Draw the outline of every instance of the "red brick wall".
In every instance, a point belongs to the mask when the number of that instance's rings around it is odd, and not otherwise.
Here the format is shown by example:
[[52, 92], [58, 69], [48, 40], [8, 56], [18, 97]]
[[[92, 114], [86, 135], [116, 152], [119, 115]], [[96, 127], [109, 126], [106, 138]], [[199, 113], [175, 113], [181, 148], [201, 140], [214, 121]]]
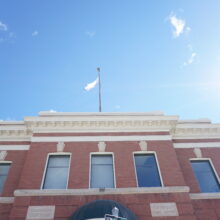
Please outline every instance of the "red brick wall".
[[[193, 171], [190, 163], [190, 159], [195, 158], [197, 158], [196, 157], [193, 151], [195, 149], [191, 148], [186, 149], [180, 148], [182, 149], [176, 149], [177, 155], [183, 175], [185, 179], [186, 183], [190, 188], [190, 192], [193, 193], [201, 192], [200, 191], [199, 186]], [[201, 150], [203, 158], [210, 158], [214, 166], [216, 171], [217, 171], [218, 175], [220, 175], [220, 159], [219, 161], [220, 149], [218, 148], [201, 148]]]
[[195, 210], [195, 214], [197, 218], [197, 219], [202, 220], [219, 220], [220, 218], [220, 199], [216, 199], [212, 200], [210, 199], [206, 199], [208, 200], [192, 200], [192, 203]]
[[[89, 202], [100, 199], [104, 199], [113, 200], [118, 202], [122, 204], [131, 210], [137, 216], [139, 220], [155, 220], [159, 219], [190, 220], [195, 220], [193, 207], [190, 200], [188, 193], [168, 193], [166, 194], [141, 194], [119, 195], [110, 195], [76, 196], [55, 196], [47, 197], [49, 196], [23, 197], [17, 197], [13, 208], [10, 216], [10, 220], [18, 220], [25, 219], [27, 211], [28, 205], [55, 205], [55, 216], [54, 220], [66, 220], [79, 208], [83, 205]], [[155, 202], [176, 202], [178, 210], [180, 217], [172, 217], [170, 218], [166, 217], [152, 218], [150, 208], [150, 204]]]
[[10, 213], [12, 206], [12, 204], [0, 204], [0, 219], [3, 220], [8, 220], [9, 218]]
[[22, 174], [20, 177], [19, 185], [18, 188], [21, 189], [40, 189], [42, 179], [46, 162], [48, 153], [57, 151], [56, 150], [56, 143], [32, 143], [30, 146], [30, 150], [28, 151]]
[[[89, 188], [90, 152], [98, 152], [98, 142], [66, 142], [64, 151], [72, 153], [68, 188]], [[135, 170], [133, 158], [133, 152], [140, 151], [139, 142], [106, 142], [106, 152], [114, 152], [116, 184], [117, 187], [137, 187], [136, 183]], [[48, 153], [56, 152], [56, 143], [32, 143], [25, 162], [24, 167], [19, 184], [19, 189], [39, 189], [42, 181]], [[176, 157], [176, 153], [172, 145], [172, 141], [148, 141], [148, 151], [155, 151], [158, 159], [162, 177], [165, 186], [182, 186], [186, 185], [178, 162]]]
[[13, 196], [14, 190], [17, 189], [20, 177], [21, 174], [23, 169], [26, 157], [27, 151], [16, 151], [12, 150], [14, 151], [8, 151], [8, 153], [5, 159], [5, 161], [12, 161], [7, 178], [4, 185], [3, 191], [0, 195], [1, 196]]

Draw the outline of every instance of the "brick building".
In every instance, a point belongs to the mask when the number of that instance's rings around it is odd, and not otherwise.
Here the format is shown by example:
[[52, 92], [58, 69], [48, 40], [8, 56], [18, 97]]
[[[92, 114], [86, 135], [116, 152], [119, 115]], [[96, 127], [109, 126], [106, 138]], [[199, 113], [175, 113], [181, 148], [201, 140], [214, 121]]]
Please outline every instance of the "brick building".
[[[7, 121], [0, 122], [0, 220], [34, 220], [100, 219], [104, 217], [96, 213], [94, 204], [105, 203], [109, 202], [119, 208], [119, 215], [132, 219], [146, 220], [169, 219], [191, 220], [200, 219], [220, 220], [220, 189], [219, 185], [220, 165], [220, 124], [212, 124], [208, 119], [185, 121], [179, 120], [179, 116], [167, 116], [160, 112], [144, 113], [61, 113], [41, 112], [37, 117], [26, 117], [20, 122]], [[81, 218], [75, 216], [81, 212]], [[90, 209], [92, 215], [88, 214]], [[129, 217], [130, 213], [134, 217]]]

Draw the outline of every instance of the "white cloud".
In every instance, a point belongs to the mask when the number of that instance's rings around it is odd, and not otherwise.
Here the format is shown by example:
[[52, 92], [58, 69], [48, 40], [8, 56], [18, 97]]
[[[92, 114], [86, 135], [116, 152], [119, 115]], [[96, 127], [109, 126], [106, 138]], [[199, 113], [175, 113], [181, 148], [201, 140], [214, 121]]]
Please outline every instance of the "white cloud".
[[7, 31], [8, 29], [7, 25], [0, 21], [0, 30], [3, 31]]
[[32, 36], [37, 36], [39, 33], [36, 29], [32, 34]]
[[93, 37], [95, 36], [96, 32], [94, 31], [89, 31], [85, 32], [85, 34], [92, 38]]
[[173, 32], [173, 36], [176, 38], [176, 37], [180, 37], [178, 36], [183, 33], [185, 26], [186, 23], [185, 20], [181, 19], [176, 17], [176, 15], [170, 15], [169, 18], [169, 20], [171, 24], [174, 28]]
[[186, 66], [191, 64], [195, 61], [195, 57], [198, 55], [194, 52], [193, 52], [188, 60], [186, 62], [185, 61], [183, 65]]
[[192, 29], [188, 26], [186, 26], [186, 21], [183, 19], [179, 18], [174, 14], [172, 12], [168, 18], [170, 22], [170, 23], [173, 27], [174, 28], [173, 31], [173, 37], [176, 38], [180, 36], [181, 34], [185, 33], [189, 33], [191, 30]]

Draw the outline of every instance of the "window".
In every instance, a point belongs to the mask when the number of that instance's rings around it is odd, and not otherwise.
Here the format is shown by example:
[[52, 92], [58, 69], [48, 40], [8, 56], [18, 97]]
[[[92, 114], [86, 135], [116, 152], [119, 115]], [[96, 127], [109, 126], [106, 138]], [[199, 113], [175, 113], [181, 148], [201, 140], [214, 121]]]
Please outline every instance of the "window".
[[9, 163], [1, 163], [0, 166], [0, 192], [4, 191], [3, 190], [4, 184], [6, 180], [10, 167], [11, 164]]
[[156, 161], [155, 156], [154, 154], [135, 154], [134, 156], [135, 160], [136, 172], [138, 184], [139, 187], [157, 187], [161, 186], [161, 182], [157, 165]]
[[113, 188], [114, 186], [114, 181], [113, 162], [112, 155], [92, 155], [91, 160], [91, 176], [90, 187], [93, 188]]
[[69, 165], [70, 155], [50, 155], [48, 159], [48, 162], [45, 176], [44, 180], [43, 189], [66, 189], [67, 185], [68, 173], [69, 169]]
[[191, 163], [193, 170], [200, 187], [201, 192], [220, 192], [220, 186], [218, 180], [210, 163], [209, 160], [192, 160]]

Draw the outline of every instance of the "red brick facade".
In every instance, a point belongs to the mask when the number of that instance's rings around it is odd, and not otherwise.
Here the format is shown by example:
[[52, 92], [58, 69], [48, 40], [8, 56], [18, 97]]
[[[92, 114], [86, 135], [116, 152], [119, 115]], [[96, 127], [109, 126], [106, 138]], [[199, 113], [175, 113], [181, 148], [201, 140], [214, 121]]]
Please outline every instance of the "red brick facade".
[[[54, 220], [66, 220], [81, 206], [89, 202], [100, 199], [107, 199], [117, 201], [132, 211], [139, 220], [176, 219], [185, 220], [211, 220], [220, 219], [220, 193], [201, 193], [200, 189], [190, 162], [191, 158], [200, 158], [195, 152], [195, 148], [200, 149], [201, 158], [210, 158], [217, 174], [220, 175], [220, 126], [206, 122], [181, 123], [176, 116], [153, 115], [149, 114], [143, 115], [116, 115], [95, 114], [90, 117], [76, 114], [68, 115], [45, 114], [38, 117], [31, 117], [24, 120], [24, 124], [9, 123], [1, 122], [0, 127], [0, 152], [7, 151], [7, 156], [1, 160], [12, 162], [3, 190], [0, 196], [0, 220], [20, 220], [27, 219], [28, 206], [55, 206]], [[57, 153], [57, 145], [60, 141], [65, 144], [63, 151], [72, 154], [69, 172], [68, 185], [66, 192], [54, 189], [52, 194], [47, 190], [41, 188], [49, 153]], [[90, 176], [90, 153], [112, 152], [114, 161], [115, 189], [107, 190], [103, 192], [98, 189], [94, 190], [89, 188]], [[158, 161], [158, 167], [161, 175], [162, 187], [141, 189], [137, 185], [134, 161], [134, 152], [141, 152], [145, 153], [154, 151]], [[178, 211], [178, 216], [167, 216], [153, 217], [150, 203], [175, 203]], [[100, 141], [106, 144], [104, 151], [98, 148]], [[147, 149], [143, 150], [140, 145], [141, 141], [146, 143]], [[68, 124], [70, 120], [73, 124]]]

